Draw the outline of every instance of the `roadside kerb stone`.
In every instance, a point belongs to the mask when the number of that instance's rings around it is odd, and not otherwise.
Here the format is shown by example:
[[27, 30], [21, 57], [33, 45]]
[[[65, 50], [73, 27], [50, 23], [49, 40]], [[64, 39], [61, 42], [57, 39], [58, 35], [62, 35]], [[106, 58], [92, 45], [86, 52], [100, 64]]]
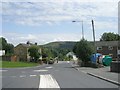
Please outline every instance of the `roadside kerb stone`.
[[98, 75], [92, 73], [86, 72], [87, 74], [98, 78], [109, 82], [117, 85], [120, 86], [120, 83], [116, 81], [111, 80]]
[[75, 69], [82, 72], [95, 77], [109, 82], [117, 85], [120, 86], [120, 83], [116, 81], [102, 77], [102, 76], [91, 73], [87, 71], [81, 70], [77, 67], [74, 67]]

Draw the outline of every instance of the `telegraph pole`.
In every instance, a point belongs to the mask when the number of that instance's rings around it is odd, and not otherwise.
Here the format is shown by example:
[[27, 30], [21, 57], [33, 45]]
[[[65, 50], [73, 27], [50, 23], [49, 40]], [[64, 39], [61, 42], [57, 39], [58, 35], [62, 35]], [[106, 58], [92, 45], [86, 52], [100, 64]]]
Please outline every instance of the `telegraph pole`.
[[95, 60], [96, 58], [96, 47], [95, 38], [95, 34], [94, 25], [94, 21], [92, 19], [92, 23], [93, 35], [94, 44], [95, 56]]

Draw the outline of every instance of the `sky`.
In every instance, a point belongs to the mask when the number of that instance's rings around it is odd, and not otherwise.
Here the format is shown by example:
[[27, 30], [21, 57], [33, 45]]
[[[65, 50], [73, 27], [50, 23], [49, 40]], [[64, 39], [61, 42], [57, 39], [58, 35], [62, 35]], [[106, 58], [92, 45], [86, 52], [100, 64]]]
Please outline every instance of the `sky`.
[[[15, 45], [17, 45], [20, 43], [25, 43], [29, 41], [33, 43], [37, 42], [39, 44], [45, 44], [50, 42], [59, 41], [79, 41], [82, 37], [82, 22], [83, 20], [83, 24], [84, 38], [88, 40], [89, 41], [93, 41], [93, 37], [92, 30], [91, 20], [94, 20], [95, 31], [96, 41], [98, 41], [103, 33], [106, 32], [111, 32], [118, 33], [118, 0], [67, 0], [24, 0], [26, 1], [22, 2], [19, 0], [12, 0], [14, 1], [9, 0], [5, 0], [1, 2], [0, 3], [0, 17], [1, 15], [0, 22], [1, 20], [0, 25], [1, 32], [0, 37], [5, 37], [9, 43], [11, 43]], [[72, 21], [76, 21], [77, 22], [72, 22]]]

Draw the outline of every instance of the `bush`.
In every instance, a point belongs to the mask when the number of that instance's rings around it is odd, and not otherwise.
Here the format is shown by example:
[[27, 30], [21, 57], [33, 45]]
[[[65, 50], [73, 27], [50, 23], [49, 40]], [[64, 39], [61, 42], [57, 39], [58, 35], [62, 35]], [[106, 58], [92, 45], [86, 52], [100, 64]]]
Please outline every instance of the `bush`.
[[73, 51], [80, 61], [81, 59], [82, 61], [82, 63], [85, 67], [86, 65], [89, 66], [86, 64], [90, 64], [90, 56], [93, 54], [94, 50], [91, 44], [91, 42], [90, 44], [87, 40], [83, 39], [75, 45]]

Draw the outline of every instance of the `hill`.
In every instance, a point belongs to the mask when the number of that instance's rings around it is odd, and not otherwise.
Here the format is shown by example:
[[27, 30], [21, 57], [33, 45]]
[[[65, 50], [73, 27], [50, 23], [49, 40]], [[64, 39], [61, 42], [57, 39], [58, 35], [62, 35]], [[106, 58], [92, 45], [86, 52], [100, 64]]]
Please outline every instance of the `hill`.
[[77, 42], [69, 41], [60, 41], [58, 42], [53, 42], [43, 45], [43, 47], [57, 49], [69, 49], [71, 51], [72, 50], [74, 46]]

